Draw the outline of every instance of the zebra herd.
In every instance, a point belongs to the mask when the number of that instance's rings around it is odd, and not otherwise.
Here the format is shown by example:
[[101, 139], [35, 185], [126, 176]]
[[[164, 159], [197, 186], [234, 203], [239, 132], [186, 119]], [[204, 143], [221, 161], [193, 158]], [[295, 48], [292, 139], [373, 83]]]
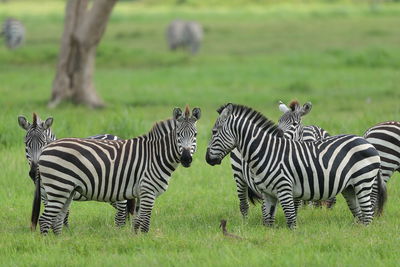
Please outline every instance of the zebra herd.
[[[379, 124], [369, 129], [363, 137], [352, 135], [331, 136], [324, 130], [316, 126], [304, 126], [301, 122], [302, 117], [311, 111], [311, 102], [301, 106], [295, 100], [288, 106], [280, 102], [279, 107], [283, 114], [277, 125], [259, 112], [249, 107], [230, 103], [222, 106], [218, 110], [219, 115], [212, 130], [212, 135], [207, 148], [206, 162], [212, 166], [220, 163], [226, 155], [230, 153], [233, 175], [236, 183], [241, 212], [244, 217], [248, 216], [249, 202], [262, 201], [262, 211], [263, 223], [267, 226], [273, 226], [278, 203], [282, 206], [288, 227], [292, 229], [296, 227], [298, 209], [302, 200], [311, 201], [332, 200], [340, 192], [345, 199], [352, 214], [361, 224], [370, 224], [375, 214], [381, 214], [386, 200], [386, 183], [393, 173], [400, 170], [400, 122], [388, 122]], [[117, 210], [115, 225], [123, 226], [129, 213], [134, 214], [133, 231], [149, 232], [150, 220], [156, 197], [167, 190], [172, 174], [180, 164], [189, 168], [197, 146], [196, 138], [197, 134], [196, 122], [201, 118], [200, 108], [194, 108], [191, 113], [188, 107], [183, 111], [178, 108], [173, 109], [173, 118], [156, 123], [148, 133], [125, 141], [113, 135], [99, 135], [87, 138], [67, 138], [56, 140], [50, 129], [52, 118], [42, 121], [34, 114], [32, 125], [22, 115], [18, 119], [19, 125], [28, 132], [25, 138], [26, 156], [30, 165], [30, 176], [35, 184], [35, 194], [31, 218], [33, 231], [39, 221], [41, 233], [46, 234], [51, 228], [55, 234], [61, 233], [63, 225], [67, 225], [68, 211], [72, 200], [93, 200], [112, 203]], [[44, 213], [39, 217], [41, 199], [44, 204]]]

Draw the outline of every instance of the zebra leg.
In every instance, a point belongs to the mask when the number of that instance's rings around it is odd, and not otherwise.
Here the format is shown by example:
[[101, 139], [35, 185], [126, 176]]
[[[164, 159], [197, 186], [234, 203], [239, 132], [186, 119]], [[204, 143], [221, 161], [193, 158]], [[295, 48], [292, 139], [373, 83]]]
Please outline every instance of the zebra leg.
[[63, 220], [68, 209], [68, 207], [72, 199], [73, 195], [71, 192], [65, 191], [58, 191], [55, 193], [47, 193], [47, 204], [43, 213], [39, 219], [40, 229], [42, 234], [46, 235], [48, 232], [50, 227], [53, 227], [54, 234], [57, 234], [61, 232]]
[[248, 187], [243, 181], [243, 180], [236, 178], [235, 181], [236, 179], [237, 192], [240, 203], [240, 211], [243, 217], [247, 219], [249, 207], [248, 196]]
[[296, 215], [298, 214], [298, 210], [300, 206], [301, 206], [303, 201], [300, 199], [294, 199], [294, 206], [296, 214]]
[[372, 204], [371, 203], [371, 199], [372, 189], [367, 190], [366, 188], [369, 186], [374, 186], [370, 184], [363, 183], [354, 187], [355, 192], [360, 208], [361, 208], [362, 216], [361, 222], [366, 225], [367, 225], [372, 222], [373, 217], [374, 213]]
[[374, 182], [372, 189], [371, 195], [370, 199], [371, 197], [371, 204], [373, 208], [374, 214], [376, 210], [376, 202], [378, 195], [378, 179], [375, 179]]
[[117, 211], [115, 215], [115, 226], [120, 227], [124, 226], [126, 224], [127, 212], [127, 202], [125, 199], [124, 201], [120, 201], [111, 203], [111, 204]]
[[358, 204], [354, 189], [352, 186], [349, 186], [342, 191], [342, 194], [345, 199], [350, 210], [354, 217], [358, 219], [358, 221], [362, 221], [362, 213], [359, 204]]
[[60, 212], [57, 216], [53, 223], [53, 231], [55, 235], [61, 234], [64, 223], [66, 218], [69, 213], [69, 207], [71, 203], [73, 198], [73, 194], [70, 194], [72, 195], [68, 198]]
[[275, 216], [277, 208], [276, 207], [278, 203], [278, 199], [269, 195], [265, 195], [263, 201], [262, 210], [263, 220], [263, 224], [266, 226], [273, 226], [275, 220]]
[[333, 208], [336, 203], [337, 199], [336, 201], [336, 197], [332, 197], [334, 198], [331, 198], [326, 201], [326, 205], [328, 209], [329, 209]]
[[282, 207], [286, 218], [287, 224], [287, 226], [291, 229], [295, 229], [296, 227], [296, 215], [293, 198], [293, 194], [291, 189], [289, 188], [280, 189], [282, 190], [278, 192], [278, 199], [281, 204]]
[[69, 221], [68, 223], [69, 213], [70, 213], [68, 209], [64, 218], [63, 223], [65, 227], [69, 228]]
[[151, 215], [155, 200], [155, 194], [152, 192], [141, 192], [140, 197], [140, 203], [138, 215], [136, 217], [133, 221], [133, 226], [135, 234], [136, 233], [137, 233], [139, 229], [142, 232], [147, 232], [149, 231]]

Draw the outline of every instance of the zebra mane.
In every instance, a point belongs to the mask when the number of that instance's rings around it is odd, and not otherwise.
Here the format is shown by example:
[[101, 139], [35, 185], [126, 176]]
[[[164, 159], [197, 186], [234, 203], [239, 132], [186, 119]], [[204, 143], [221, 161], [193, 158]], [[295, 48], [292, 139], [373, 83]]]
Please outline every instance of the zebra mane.
[[151, 129], [145, 136], [163, 136], [167, 134], [173, 130], [175, 128], [176, 124], [175, 120], [173, 119], [165, 119], [167, 120], [160, 121], [155, 123]]
[[298, 101], [296, 100], [292, 100], [289, 105], [290, 109], [293, 111], [295, 111], [299, 106], [300, 108], [300, 105]]
[[38, 117], [36, 113], [34, 111], [33, 113], [33, 117], [32, 126], [35, 127], [37, 126], [38, 122]]
[[283, 132], [274, 122], [270, 120], [261, 113], [249, 107], [243, 105], [237, 104], [233, 104], [229, 103], [220, 107], [217, 111], [220, 113], [227, 105], [231, 104], [233, 108], [233, 109], [232, 113], [237, 114], [243, 115], [245, 116], [253, 122], [258, 128], [271, 134], [279, 137], [283, 137]]

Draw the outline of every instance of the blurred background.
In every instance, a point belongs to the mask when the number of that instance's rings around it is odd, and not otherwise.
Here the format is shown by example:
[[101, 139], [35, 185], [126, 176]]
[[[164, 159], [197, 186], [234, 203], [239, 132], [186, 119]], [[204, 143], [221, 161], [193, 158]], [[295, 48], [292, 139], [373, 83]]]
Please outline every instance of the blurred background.
[[[276, 229], [265, 229], [260, 223], [261, 213], [259, 207], [253, 207], [248, 222], [241, 221], [229, 160], [225, 159], [221, 167], [209, 167], [204, 160], [205, 151], [217, 114], [215, 110], [227, 101], [253, 107], [274, 121], [279, 119], [278, 101], [288, 102], [294, 99], [313, 102], [312, 111], [304, 119], [304, 125], [319, 125], [331, 134], [350, 133], [361, 135], [370, 127], [380, 122], [400, 119], [400, 2], [379, 0], [184, 0], [113, 1], [108, 20], [101, 19], [86, 30], [84, 20], [73, 24], [82, 40], [92, 36], [84, 33], [98, 31], [98, 44], [93, 55], [95, 59], [91, 88], [103, 105], [92, 106], [69, 99], [51, 102], [57, 73], [68, 3], [88, 2], [88, 9], [106, 1], [0, 0], [0, 24], [6, 25], [7, 19], [12, 18], [8, 31], [19, 36], [13, 44], [7, 43], [6, 33], [0, 37], [0, 213], [3, 253], [17, 265], [32, 265], [33, 260], [47, 259], [52, 266], [61, 263], [111, 265], [116, 262], [126, 265], [142, 260], [147, 265], [176, 265], [178, 259], [193, 263], [200, 262], [209, 266], [219, 260], [229, 267], [240, 262], [244, 265], [265, 265], [267, 258], [277, 265], [326, 266], [326, 258], [333, 265], [343, 266], [350, 265], [358, 266], [368, 261], [387, 266], [399, 264], [395, 253], [398, 248], [399, 212], [397, 204], [399, 193], [398, 179], [394, 178], [389, 187], [389, 200], [386, 216], [367, 228], [352, 223], [351, 215], [341, 197], [334, 211], [306, 209], [299, 219], [300, 230], [294, 234], [287, 232], [282, 211], [278, 211]], [[134, 243], [128, 227], [122, 231], [112, 227], [113, 208], [95, 203], [74, 203], [71, 220], [74, 227], [60, 238], [41, 239], [28, 233], [33, 186], [28, 176], [28, 167], [24, 154], [24, 131], [17, 125], [17, 115], [25, 115], [30, 122], [35, 111], [43, 120], [51, 116], [55, 119], [52, 128], [57, 137], [84, 137], [106, 132], [128, 139], [146, 133], [156, 121], [171, 117], [174, 106], [183, 108], [187, 104], [202, 108], [202, 117], [198, 123], [198, 147], [191, 169], [180, 168], [175, 172], [168, 191], [157, 202], [152, 223], [151, 238], [136, 237]], [[251, 242], [227, 244], [221, 240], [218, 225], [220, 218], [228, 218], [230, 229], [251, 238]], [[179, 46], [171, 50], [167, 27], [175, 20], [182, 22], [170, 33], [179, 40]], [[69, 73], [83, 74], [78, 64], [67, 64]], [[195, 22], [197, 26], [182, 26], [188, 22]], [[71, 45], [77, 40], [69, 38], [66, 43]], [[52, 257], [40, 256], [47, 251]]]
[[[188, 104], [202, 107], [207, 118], [214, 118], [216, 108], [226, 102], [233, 102], [248, 105], [260, 110], [274, 121], [278, 119], [277, 101], [288, 102], [295, 98], [301, 102], [312, 101], [314, 108], [306, 122], [320, 125], [334, 133], [349, 132], [360, 134], [368, 127], [379, 121], [398, 119], [400, 110], [399, 99], [400, 37], [399, 26], [400, 4], [395, 1], [322, 1], [313, 0], [270, 1], [266, 0], [202, 1], [117, 1], [111, 13], [105, 32], [96, 49], [94, 79], [95, 90], [106, 105], [105, 109], [93, 110], [65, 101], [52, 110], [48, 108], [56, 72], [66, 9], [66, 1], [37, 1], [9, 0], [0, 2], [0, 21], [4, 22], [9, 16], [18, 20], [25, 26], [25, 41], [17, 48], [10, 51], [5, 44], [0, 46], [0, 104], [2, 108], [0, 131], [0, 147], [10, 143], [15, 135], [9, 133], [9, 123], [16, 126], [16, 115], [21, 114], [28, 116], [35, 110], [43, 117], [54, 116], [56, 129], [64, 136], [84, 136], [96, 132], [110, 132], [126, 137], [135, 136], [151, 126], [153, 121], [169, 117], [173, 107]], [[184, 49], [170, 50], [166, 38], [167, 26], [175, 19], [195, 21], [201, 25], [203, 33], [199, 49], [195, 55]], [[136, 131], [135, 124], [145, 124], [143, 129]], [[84, 118], [84, 123], [74, 127]]]

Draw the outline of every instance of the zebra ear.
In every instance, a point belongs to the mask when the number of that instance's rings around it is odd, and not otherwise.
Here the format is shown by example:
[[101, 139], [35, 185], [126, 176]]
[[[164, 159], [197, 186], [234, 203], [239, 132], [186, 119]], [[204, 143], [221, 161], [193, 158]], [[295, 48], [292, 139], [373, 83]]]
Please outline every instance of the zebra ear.
[[24, 116], [20, 115], [19, 117], [18, 115], [18, 123], [21, 128], [25, 130], [29, 130], [28, 129], [30, 125], [30, 124], [26, 119]]
[[285, 113], [290, 110], [282, 101], [279, 101], [278, 105], [279, 103], [279, 110], [284, 113]]
[[52, 117], [48, 117], [50, 118], [47, 118], [45, 122], [43, 123], [43, 127], [45, 130], [51, 127], [51, 126], [53, 122], [53, 118]]
[[193, 116], [196, 120], [196, 121], [200, 119], [201, 115], [201, 109], [196, 107], [196, 109], [195, 107], [192, 111], [192, 118]]
[[221, 119], [225, 119], [231, 115], [233, 110], [233, 108], [232, 104], [229, 103], [229, 105], [228, 103], [222, 111], [220, 115]]
[[182, 110], [180, 108], [176, 107], [175, 109], [174, 107], [173, 114], [173, 119], [177, 120], [182, 117]]
[[301, 116], [303, 116], [307, 114], [311, 111], [312, 107], [312, 103], [310, 102], [308, 102], [304, 104], [301, 110]]

